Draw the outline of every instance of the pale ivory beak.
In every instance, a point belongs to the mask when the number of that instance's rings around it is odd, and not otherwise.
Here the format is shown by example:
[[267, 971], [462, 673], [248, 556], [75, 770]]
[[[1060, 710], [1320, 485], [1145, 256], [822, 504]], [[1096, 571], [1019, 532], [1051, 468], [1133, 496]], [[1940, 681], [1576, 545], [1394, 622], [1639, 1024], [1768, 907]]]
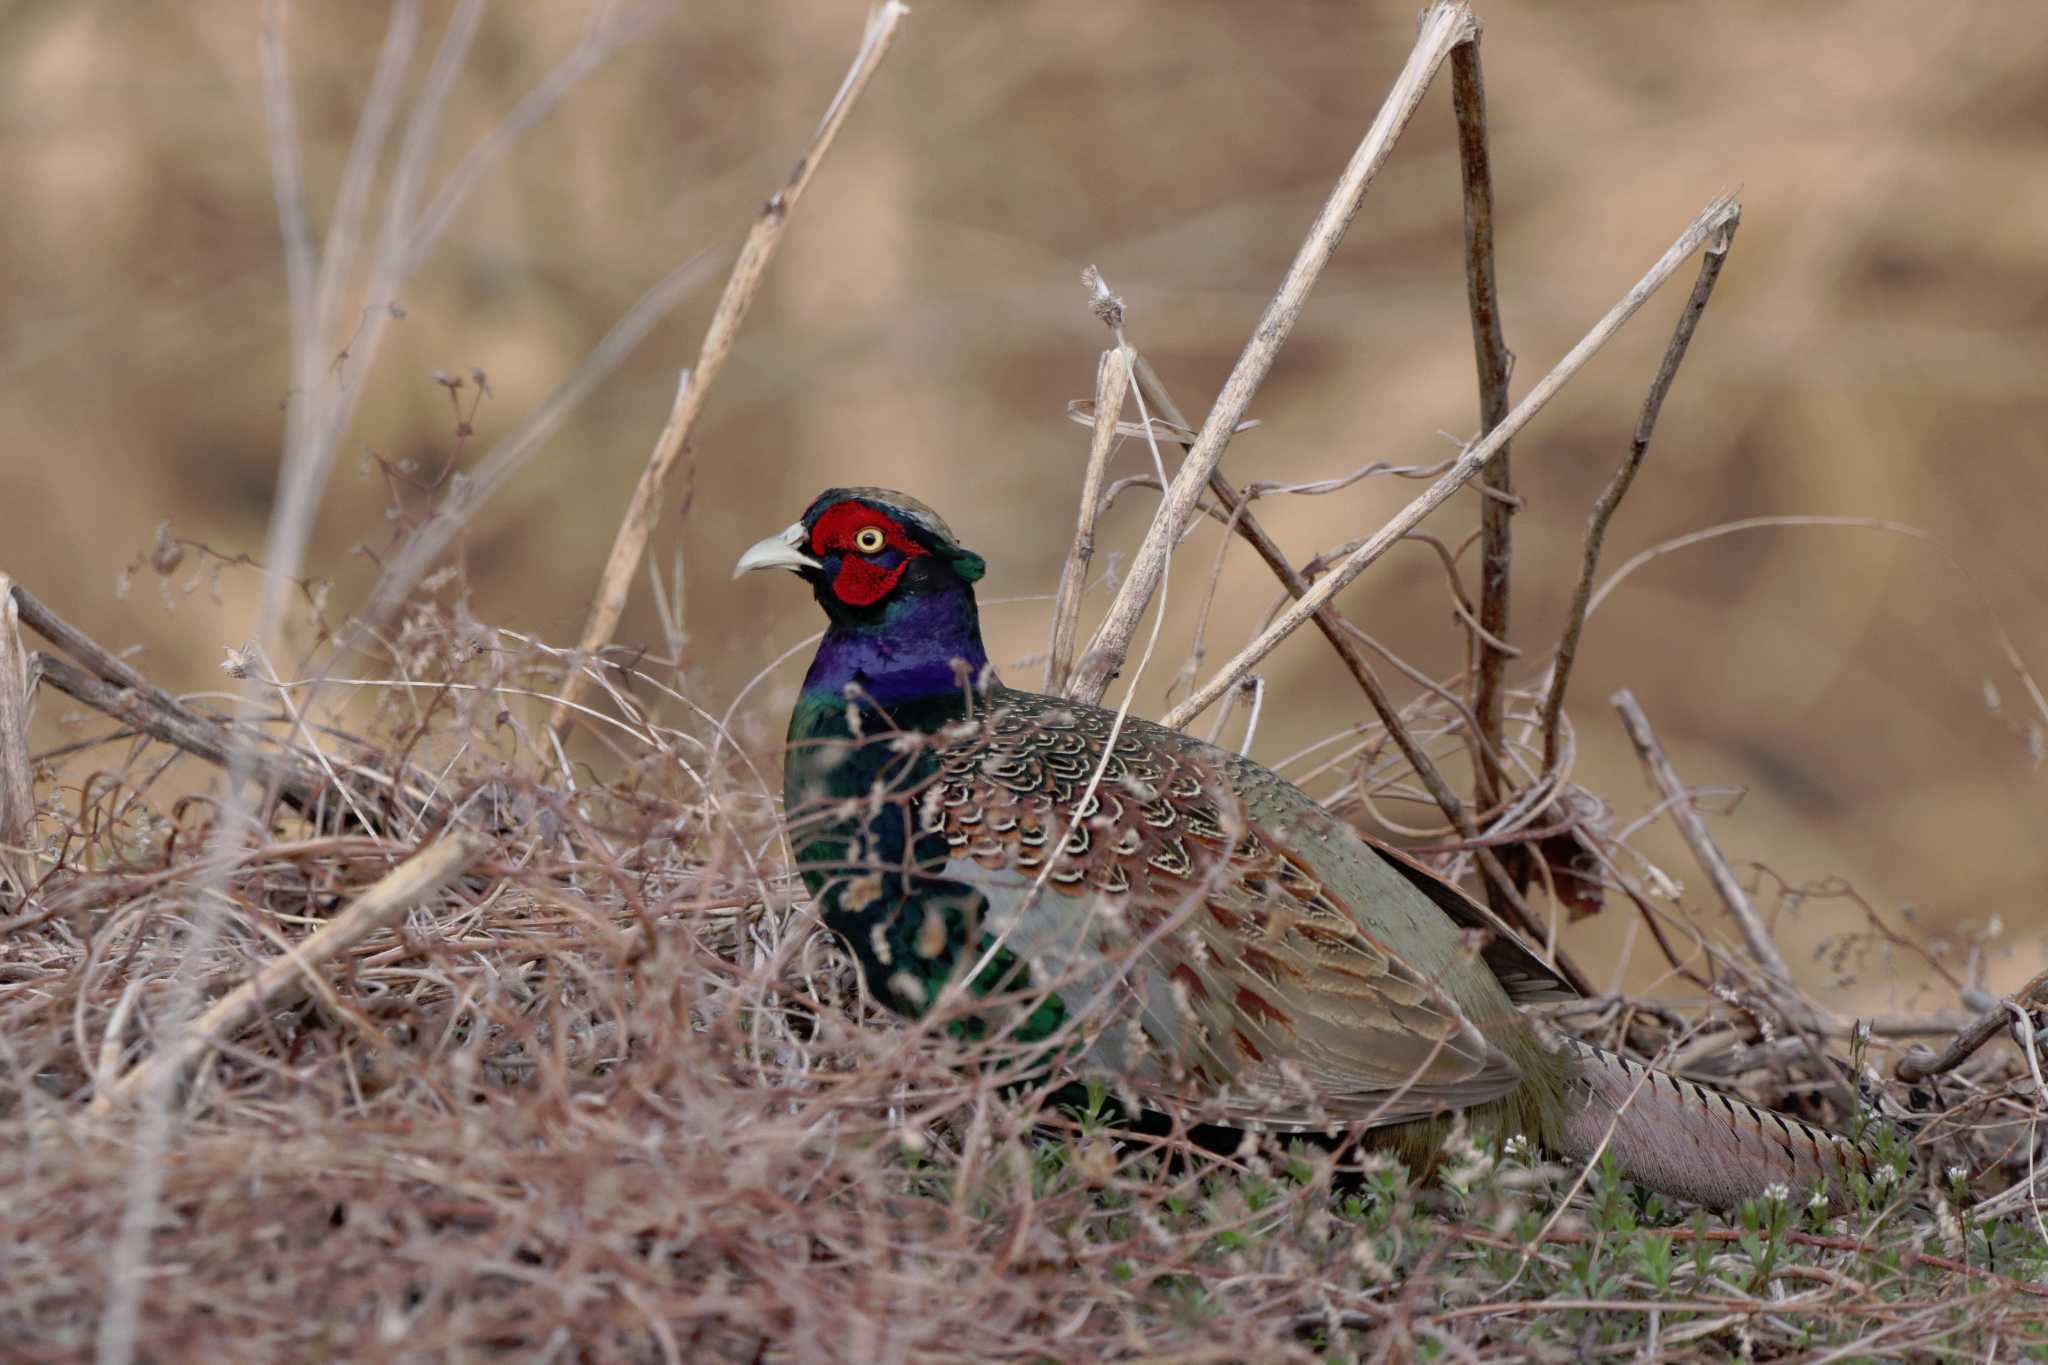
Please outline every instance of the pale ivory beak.
[[800, 521], [782, 532], [764, 539], [754, 545], [739, 558], [733, 573], [734, 580], [749, 571], [776, 568], [798, 571], [823, 568], [820, 562], [803, 553], [801, 547], [807, 542], [807, 532]]

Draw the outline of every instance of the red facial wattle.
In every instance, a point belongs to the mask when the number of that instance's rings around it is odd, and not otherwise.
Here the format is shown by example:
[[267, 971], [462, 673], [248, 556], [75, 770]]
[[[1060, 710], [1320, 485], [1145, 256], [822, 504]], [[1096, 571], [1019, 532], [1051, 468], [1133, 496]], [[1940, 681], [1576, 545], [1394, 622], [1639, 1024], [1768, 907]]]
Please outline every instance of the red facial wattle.
[[[821, 558], [837, 554], [841, 566], [830, 584], [835, 595], [850, 606], [863, 607], [873, 606], [893, 590], [913, 558], [931, 553], [911, 537], [902, 523], [860, 502], [846, 501], [835, 505], [819, 515], [813, 524], [810, 537], [811, 554]], [[881, 531], [884, 540], [880, 547], [863, 552], [856, 538], [871, 528]], [[894, 567], [885, 567], [873, 558], [892, 550], [899, 553]]]

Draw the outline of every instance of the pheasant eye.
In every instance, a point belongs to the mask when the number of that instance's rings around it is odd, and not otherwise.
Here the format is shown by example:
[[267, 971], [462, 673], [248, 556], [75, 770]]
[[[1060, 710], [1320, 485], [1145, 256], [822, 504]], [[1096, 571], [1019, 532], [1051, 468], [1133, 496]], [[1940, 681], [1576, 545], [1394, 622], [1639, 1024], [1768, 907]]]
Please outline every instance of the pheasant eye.
[[852, 542], [855, 549], [861, 553], [870, 555], [880, 552], [886, 544], [886, 535], [880, 527], [868, 526], [856, 531]]

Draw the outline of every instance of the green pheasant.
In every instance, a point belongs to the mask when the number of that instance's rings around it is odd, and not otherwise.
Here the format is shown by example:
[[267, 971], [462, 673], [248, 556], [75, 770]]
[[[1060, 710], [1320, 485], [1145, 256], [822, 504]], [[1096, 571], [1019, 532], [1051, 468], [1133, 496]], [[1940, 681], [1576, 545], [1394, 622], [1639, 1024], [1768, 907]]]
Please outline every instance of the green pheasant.
[[965, 1000], [959, 1026], [1055, 1053], [1078, 1074], [1108, 1076], [1147, 1107], [1195, 1121], [1273, 1132], [1372, 1130], [1377, 1141], [1418, 1155], [1433, 1148], [1452, 1112], [1465, 1111], [1482, 1131], [1525, 1134], [1559, 1157], [1586, 1159], [1605, 1146], [1633, 1180], [1673, 1195], [1724, 1208], [1778, 1184], [1799, 1192], [1868, 1168], [1868, 1156], [1848, 1139], [1545, 1031], [1517, 1006], [1571, 996], [1570, 988], [1486, 909], [1402, 854], [1365, 838], [1287, 781], [1246, 758], [1131, 716], [1001, 686], [983, 648], [974, 587], [986, 568], [922, 502], [885, 489], [840, 488], [821, 493], [797, 523], [749, 549], [735, 569], [789, 568], [810, 584], [829, 622], [789, 724], [784, 797], [797, 859], [824, 921], [846, 941], [875, 997], [910, 1017]]

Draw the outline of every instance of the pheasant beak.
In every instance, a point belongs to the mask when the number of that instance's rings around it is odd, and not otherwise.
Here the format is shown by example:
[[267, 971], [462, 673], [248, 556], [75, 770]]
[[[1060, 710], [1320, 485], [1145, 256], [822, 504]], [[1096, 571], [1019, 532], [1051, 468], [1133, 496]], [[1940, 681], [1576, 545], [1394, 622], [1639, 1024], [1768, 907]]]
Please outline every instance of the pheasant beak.
[[733, 572], [734, 580], [752, 570], [778, 568], [799, 572], [822, 569], [824, 565], [802, 552], [808, 536], [803, 523], [797, 522], [782, 532], [766, 538], [755, 544], [740, 557]]

